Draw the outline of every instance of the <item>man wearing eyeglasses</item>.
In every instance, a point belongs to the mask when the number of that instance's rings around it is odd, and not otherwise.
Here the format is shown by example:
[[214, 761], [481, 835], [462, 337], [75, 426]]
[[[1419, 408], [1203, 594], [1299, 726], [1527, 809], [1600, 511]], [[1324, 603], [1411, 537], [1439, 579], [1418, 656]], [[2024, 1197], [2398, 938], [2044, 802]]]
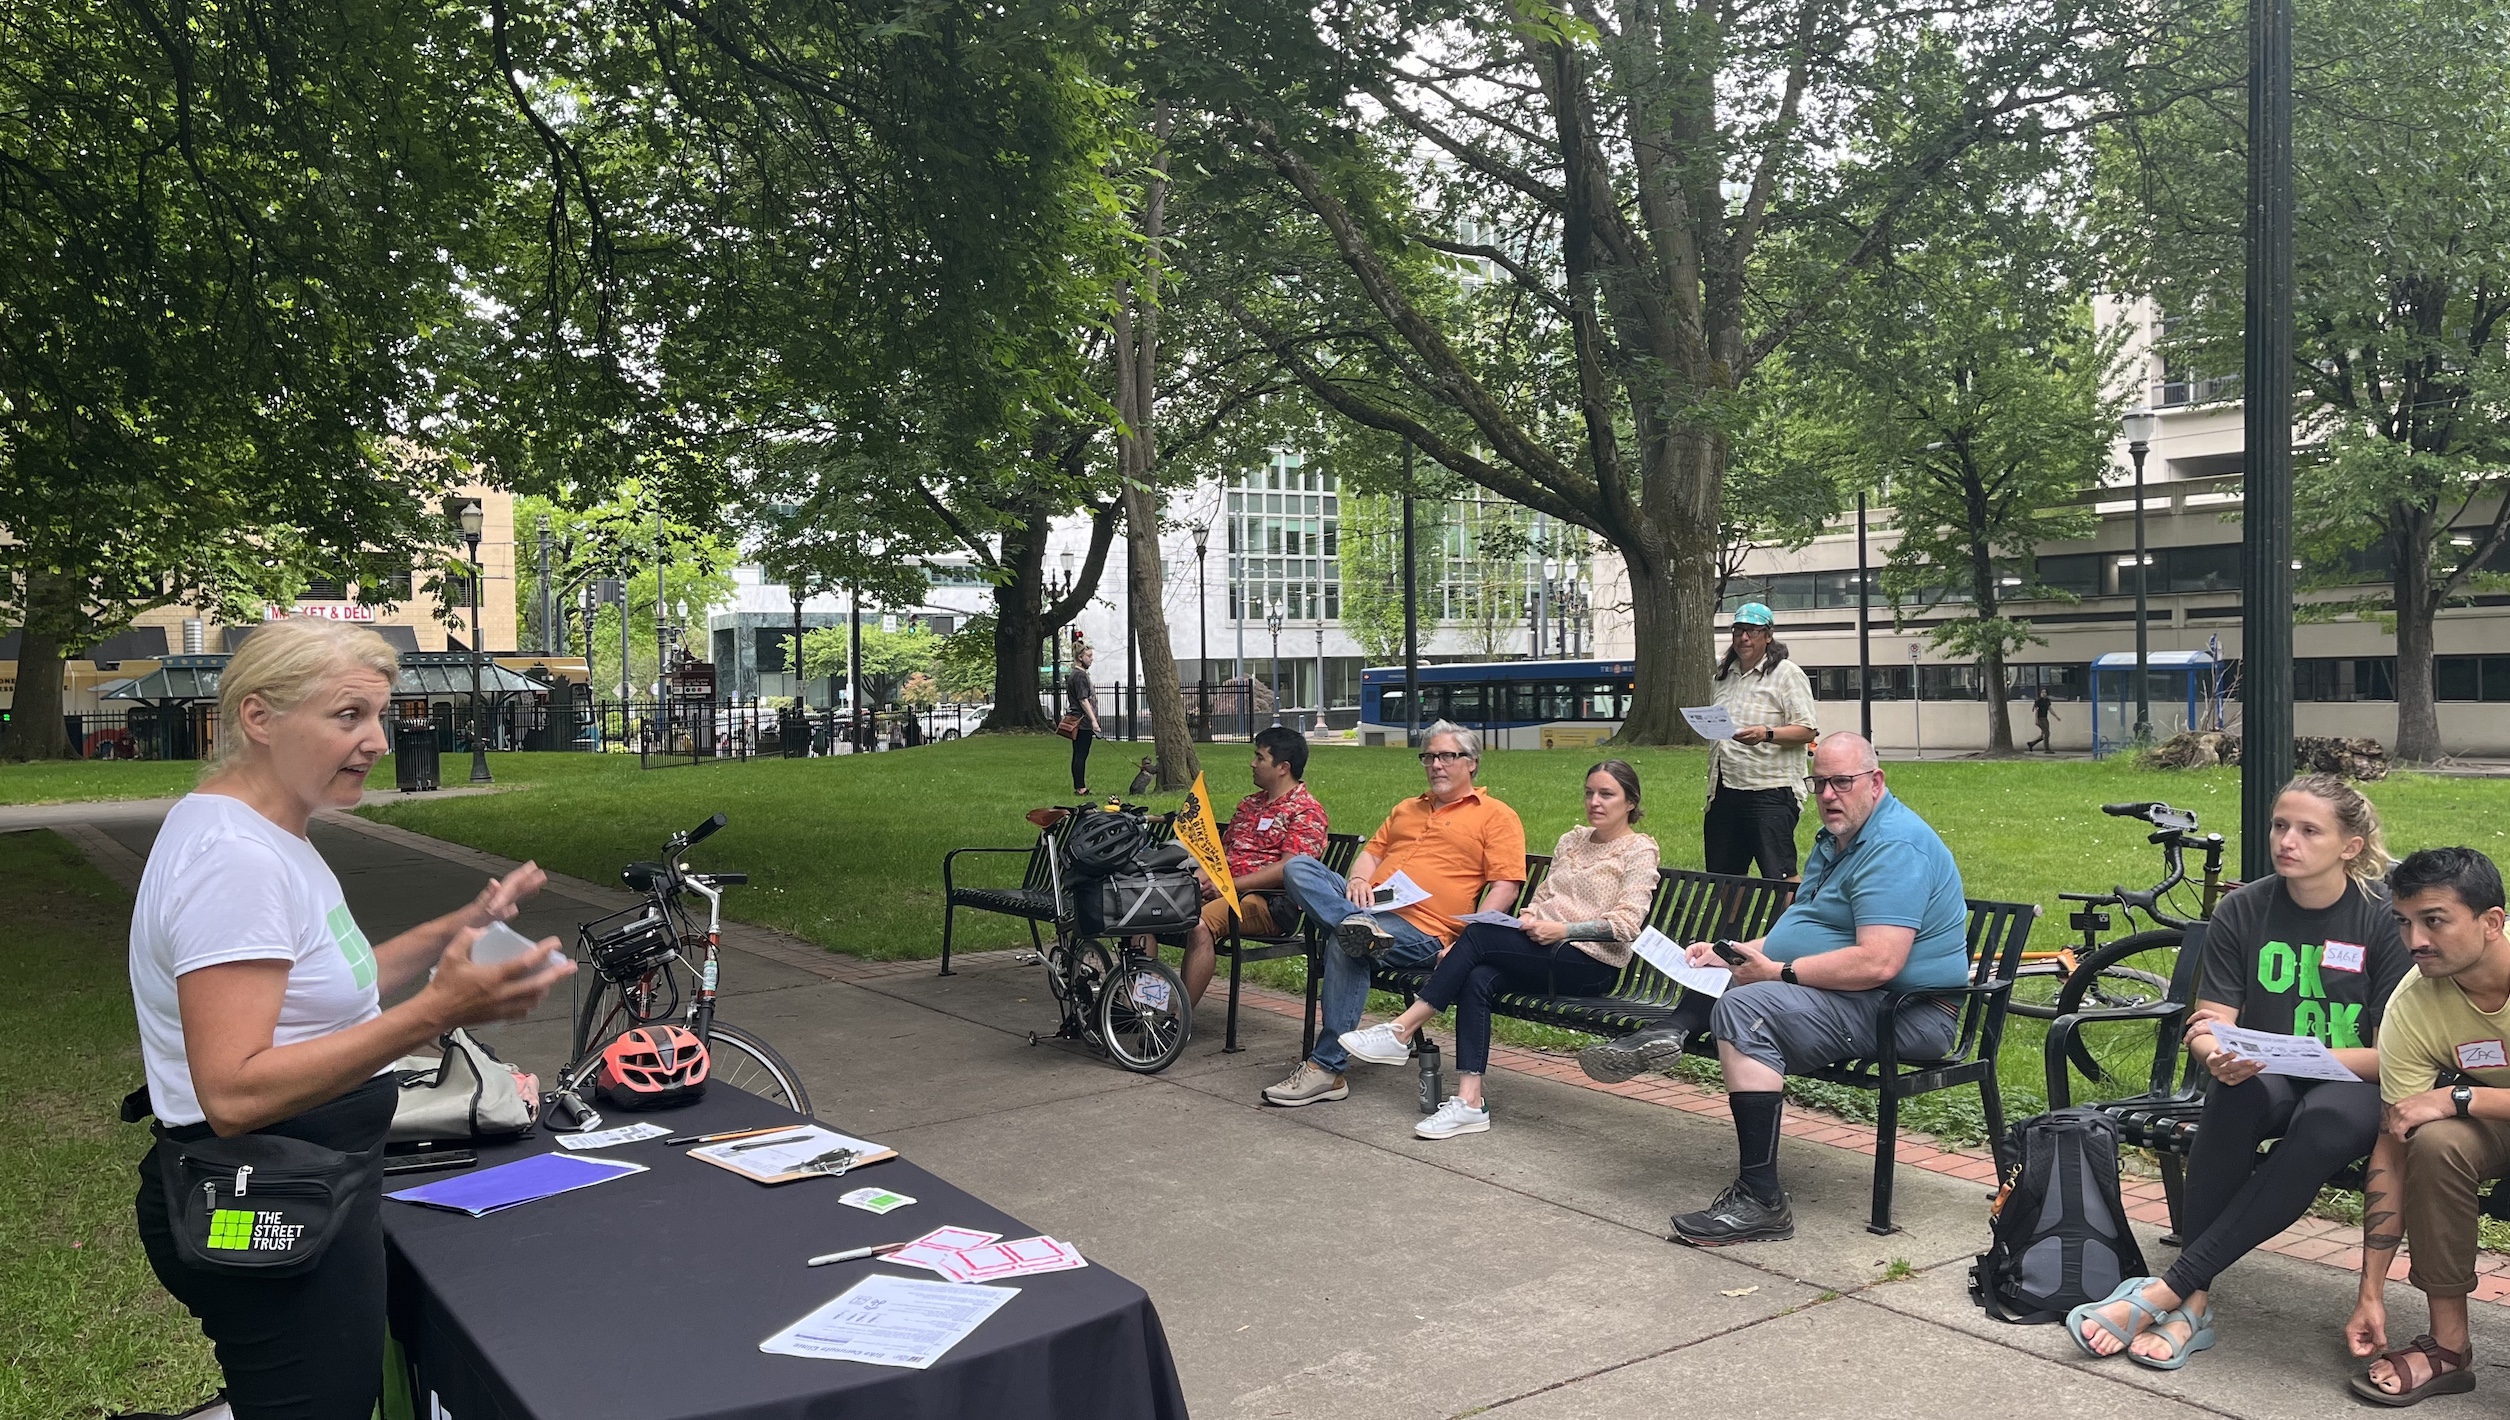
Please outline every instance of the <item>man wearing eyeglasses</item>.
[[1738, 728], [1735, 737], [1710, 743], [1708, 805], [1703, 821], [1704, 865], [1709, 872], [1793, 878], [1797, 869], [1796, 831], [1801, 812], [1804, 751], [1816, 738], [1816, 705], [1808, 677], [1774, 638], [1774, 615], [1765, 604], [1750, 601], [1735, 611], [1729, 648], [1716, 668], [1713, 683], [1714, 703], [1725, 708]]
[[[1878, 1053], [1883, 1002], [1889, 992], [1956, 988], [1968, 982], [1967, 905], [1957, 866], [1939, 836], [1917, 813], [1891, 794], [1869, 741], [1841, 732], [1819, 743], [1808, 782], [1823, 826], [1807, 859], [1798, 894], [1762, 939], [1733, 945], [1732, 984], [1704, 1015], [1717, 1047], [1739, 1145], [1740, 1175], [1704, 1209], [1673, 1217], [1675, 1239], [1701, 1247], [1792, 1237], [1792, 1213], [1776, 1171], [1784, 1076]], [[1678, 1055], [1695, 1024], [1629, 1036], [1582, 1052], [1581, 1064], [1600, 1079], [1623, 1079]], [[1897, 1049], [1902, 1059], [1941, 1058], [1956, 1044], [1958, 1017], [1945, 1000], [1912, 1002], [1897, 1016]], [[1693, 966], [1727, 966], [1709, 943], [1687, 950]]]
[[[1425, 731], [1419, 756], [1428, 790], [1397, 805], [1356, 858], [1347, 880], [1307, 854], [1293, 855], [1282, 866], [1288, 896], [1317, 923], [1334, 925], [1325, 951], [1321, 989], [1322, 1028], [1311, 1056], [1288, 1078], [1263, 1090], [1264, 1099], [1275, 1106], [1292, 1107], [1347, 1098], [1345, 1033], [1355, 1029], [1365, 1006], [1372, 960], [1405, 967], [1431, 961], [1456, 939], [1467, 912], [1511, 908], [1526, 876], [1524, 827], [1515, 811], [1473, 784], [1482, 746], [1476, 732], [1442, 720]], [[1428, 897], [1405, 906], [1380, 908], [1373, 892], [1400, 873]]]

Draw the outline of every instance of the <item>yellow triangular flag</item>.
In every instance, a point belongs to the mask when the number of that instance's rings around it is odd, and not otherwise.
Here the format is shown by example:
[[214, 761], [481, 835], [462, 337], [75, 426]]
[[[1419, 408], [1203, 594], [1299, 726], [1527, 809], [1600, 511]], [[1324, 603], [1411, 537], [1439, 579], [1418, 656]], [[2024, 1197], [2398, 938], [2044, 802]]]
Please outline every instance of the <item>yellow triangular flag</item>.
[[1217, 824], [1211, 808], [1203, 775], [1199, 771], [1185, 802], [1177, 811], [1174, 822], [1176, 840], [1184, 845], [1204, 870], [1234, 915], [1239, 911], [1238, 899]]

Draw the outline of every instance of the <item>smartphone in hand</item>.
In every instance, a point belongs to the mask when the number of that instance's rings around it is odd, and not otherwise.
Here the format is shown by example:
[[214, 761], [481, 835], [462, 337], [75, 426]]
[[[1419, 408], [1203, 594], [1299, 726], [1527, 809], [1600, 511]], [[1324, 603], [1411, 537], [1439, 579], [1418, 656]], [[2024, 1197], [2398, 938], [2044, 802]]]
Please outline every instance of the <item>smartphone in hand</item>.
[[1720, 959], [1730, 966], [1741, 964], [1745, 959], [1735, 943], [1729, 939], [1721, 939], [1711, 943], [1711, 950]]

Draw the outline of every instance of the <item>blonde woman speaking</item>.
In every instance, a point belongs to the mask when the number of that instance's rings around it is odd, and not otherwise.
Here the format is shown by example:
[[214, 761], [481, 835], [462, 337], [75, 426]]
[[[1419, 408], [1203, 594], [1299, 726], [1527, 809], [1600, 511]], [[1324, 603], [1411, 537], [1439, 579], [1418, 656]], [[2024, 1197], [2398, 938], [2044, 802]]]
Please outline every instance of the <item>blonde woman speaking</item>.
[[[382, 1148], [397, 1098], [389, 1064], [456, 1027], [523, 1018], [572, 967], [555, 942], [495, 967], [471, 962], [478, 930], [510, 916], [546, 879], [533, 864], [489, 885], [470, 905], [373, 946], [358, 929], [334, 875], [306, 837], [315, 810], [357, 804], [369, 771], [388, 746], [383, 725], [399, 663], [393, 647], [370, 631], [343, 623], [289, 619], [257, 628], [222, 676], [218, 756], [200, 787], [171, 809], [150, 853], [134, 910], [129, 964], [157, 1142], [142, 1165], [136, 1213], [141, 1237], [159, 1280], [196, 1315], [214, 1347], [237, 1420], [366, 1417], [381, 1391], [385, 1284], [380, 1209]], [[433, 978], [388, 1011], [378, 1001], [429, 975]]]

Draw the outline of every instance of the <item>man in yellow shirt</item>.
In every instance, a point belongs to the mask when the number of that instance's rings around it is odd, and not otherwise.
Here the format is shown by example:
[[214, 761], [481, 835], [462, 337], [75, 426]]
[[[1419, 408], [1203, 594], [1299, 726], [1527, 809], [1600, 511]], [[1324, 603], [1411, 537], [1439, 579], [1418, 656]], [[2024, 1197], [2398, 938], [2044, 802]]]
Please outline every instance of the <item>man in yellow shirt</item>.
[[[2413, 1404], [2428, 1395], [2471, 1392], [2467, 1297], [2474, 1291], [2480, 1184], [2510, 1172], [2510, 939], [2505, 939], [2505, 891], [2497, 868], [2482, 852], [2442, 847], [2411, 853], [2388, 875], [2392, 901], [2416, 967], [2390, 999], [2378, 1037], [2384, 1118], [2365, 1182], [2363, 1264], [2357, 1305], [2345, 1331], [2355, 1356], [2378, 1357], [2352, 1385], [2367, 1398], [2389, 1406]], [[2431, 1329], [2398, 1349], [2387, 1349], [2384, 1284], [2399, 1244], [2411, 1241], [2410, 1283], [2427, 1299]]]

